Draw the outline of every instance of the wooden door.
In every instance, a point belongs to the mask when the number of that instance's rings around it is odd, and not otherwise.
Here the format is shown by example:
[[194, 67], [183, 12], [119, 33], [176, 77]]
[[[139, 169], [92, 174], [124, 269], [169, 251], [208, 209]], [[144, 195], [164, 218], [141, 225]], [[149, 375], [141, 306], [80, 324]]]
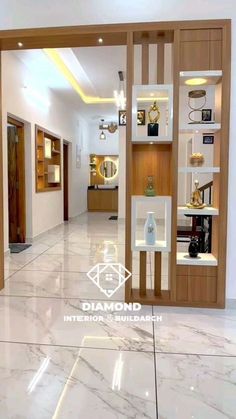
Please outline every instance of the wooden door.
[[17, 133], [16, 131], [16, 127], [12, 126], [8, 126], [8, 186], [8, 200], [9, 206], [8, 204], [9, 212], [9, 242], [12, 243], [18, 242], [18, 193], [17, 188], [18, 184], [17, 171], [17, 156], [16, 137]]
[[9, 125], [7, 129], [8, 135], [8, 202], [9, 224], [9, 243], [25, 243], [25, 222], [26, 224], [25, 215], [25, 173], [24, 150], [24, 126], [20, 122], [19, 125]]
[[68, 147], [69, 147], [67, 143], [63, 143], [63, 182], [64, 202], [64, 221], [68, 221], [69, 219], [69, 187], [68, 164]]

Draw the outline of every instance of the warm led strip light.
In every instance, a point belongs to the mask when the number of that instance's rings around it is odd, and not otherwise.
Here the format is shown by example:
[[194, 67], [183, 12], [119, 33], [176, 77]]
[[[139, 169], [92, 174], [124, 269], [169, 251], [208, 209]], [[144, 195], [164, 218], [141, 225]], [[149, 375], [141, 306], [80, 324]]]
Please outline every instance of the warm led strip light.
[[88, 104], [111, 103], [115, 103], [115, 99], [113, 98], [104, 98], [88, 96], [85, 94], [72, 73], [66, 65], [60, 56], [58, 52], [54, 49], [44, 49], [44, 51], [49, 58], [51, 59], [62, 74], [67, 80], [85, 103]]
[[[93, 104], [116, 103], [116, 99], [114, 97], [110, 98], [104, 98], [92, 96], [87, 96], [84, 92], [76, 79], [65, 63], [56, 49], [44, 49], [45, 54], [51, 59], [61, 73], [71, 85], [75, 91], [79, 94], [84, 103], [89, 104]], [[157, 98], [153, 97], [146, 97], [148, 98], [142, 97], [144, 98], [137, 98], [138, 102], [153, 102], [153, 100], [159, 101], [163, 102], [168, 101], [168, 97], [161, 97]]]

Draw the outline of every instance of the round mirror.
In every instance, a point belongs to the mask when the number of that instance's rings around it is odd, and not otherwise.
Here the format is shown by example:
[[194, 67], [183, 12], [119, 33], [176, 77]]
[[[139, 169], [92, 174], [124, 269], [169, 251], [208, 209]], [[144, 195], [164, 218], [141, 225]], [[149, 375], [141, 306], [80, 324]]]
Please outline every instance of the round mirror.
[[117, 173], [117, 166], [115, 162], [111, 160], [106, 160], [102, 162], [99, 167], [99, 171], [101, 175], [102, 176], [107, 179], [114, 177]]

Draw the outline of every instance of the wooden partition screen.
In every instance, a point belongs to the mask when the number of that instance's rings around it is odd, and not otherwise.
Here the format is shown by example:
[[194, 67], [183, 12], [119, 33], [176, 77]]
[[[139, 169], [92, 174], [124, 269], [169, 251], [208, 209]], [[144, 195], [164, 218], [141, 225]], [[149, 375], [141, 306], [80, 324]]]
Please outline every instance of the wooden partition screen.
[[[80, 47], [100, 46], [98, 39], [102, 36], [103, 46], [122, 45], [127, 47], [126, 96], [127, 119], [126, 132], [126, 203], [125, 252], [126, 268], [131, 272], [139, 273], [139, 280], [137, 285], [132, 277], [126, 282], [125, 298], [127, 302], [137, 301], [143, 304], [215, 307], [224, 307], [225, 301], [226, 250], [227, 238], [227, 200], [229, 139], [231, 39], [231, 20], [209, 20], [207, 21], [189, 21], [138, 23], [69, 27], [47, 28], [0, 31], [1, 50], [16, 50], [21, 42], [21, 49]], [[187, 133], [196, 133], [207, 134], [214, 134], [214, 160], [213, 167], [207, 167], [207, 172], [212, 173], [213, 191], [213, 201], [205, 211], [211, 215], [212, 229], [212, 240], [211, 253], [202, 254], [194, 261], [189, 259], [183, 251], [178, 252], [177, 237], [178, 218], [181, 214], [195, 217], [196, 213], [187, 210], [179, 205], [178, 198], [182, 174], [191, 173], [191, 168], [178, 165], [181, 157], [180, 145]], [[36, 188], [38, 192], [60, 189], [61, 181], [57, 175], [61, 169], [61, 150], [60, 139], [38, 127], [36, 131]], [[206, 79], [206, 87], [215, 92], [214, 119], [209, 126], [201, 124], [196, 126], [183, 123], [183, 115], [181, 110], [185, 79], [198, 78]], [[142, 226], [139, 220], [134, 220], [135, 206], [144, 203], [147, 209], [149, 205], [159, 205], [160, 201], [165, 206], [158, 211], [163, 238], [151, 248], [140, 237]], [[146, 99], [146, 112], [152, 101], [152, 96], [157, 95], [161, 111], [160, 132], [155, 139], [145, 134], [148, 125], [136, 128], [136, 121], [132, 121], [134, 105], [142, 110]], [[157, 198], [143, 199], [147, 178], [152, 175]], [[3, 287], [3, 215], [0, 221], [0, 288]], [[135, 48], [141, 48], [141, 77], [138, 85], [134, 85], [137, 78], [134, 56]], [[3, 173], [0, 169], [0, 210], [3, 214]], [[141, 87], [140, 93], [148, 95], [148, 99], [137, 97], [135, 105], [133, 92]], [[49, 142], [44, 137], [52, 142], [51, 156], [45, 158], [45, 148]], [[166, 56], [172, 64], [168, 75], [170, 79], [167, 86], [166, 63]], [[0, 132], [0, 158], [2, 161], [2, 138]], [[137, 232], [132, 230], [137, 224]], [[137, 137], [138, 129], [141, 134]]]

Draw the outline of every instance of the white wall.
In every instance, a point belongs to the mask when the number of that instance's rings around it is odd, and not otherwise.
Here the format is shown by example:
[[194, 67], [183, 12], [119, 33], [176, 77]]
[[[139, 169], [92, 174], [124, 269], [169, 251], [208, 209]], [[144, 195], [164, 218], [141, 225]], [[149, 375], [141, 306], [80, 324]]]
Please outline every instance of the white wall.
[[[32, 80], [31, 74], [18, 58], [13, 53], [7, 52], [3, 52], [2, 69], [3, 107], [3, 150], [4, 160], [3, 164], [4, 176], [4, 246], [6, 251], [8, 248], [8, 187], [7, 164], [7, 113], [19, 118], [26, 122], [26, 182], [27, 238], [32, 238], [45, 231], [63, 222], [63, 191], [57, 191], [41, 193], [35, 193], [35, 123], [57, 134], [64, 139], [71, 143], [70, 158], [70, 173], [71, 187], [69, 193], [70, 204], [69, 207], [69, 214], [71, 217], [85, 211], [87, 207], [88, 163], [88, 130], [87, 123], [79, 117], [73, 109], [64, 104], [48, 89]], [[35, 91], [40, 91], [41, 95], [49, 100], [51, 104], [49, 108], [29, 99], [26, 95], [27, 89], [22, 88], [25, 85], [33, 87]], [[81, 143], [82, 151], [82, 160], [81, 169], [76, 169], [75, 163], [76, 155], [76, 143]]]
[[235, 0], [216, 0], [212, 1], [208, 0], [167, 0], [166, 2], [158, 1], [152, 3], [151, 7], [147, 7], [147, 0], [126, 0], [125, 3], [118, 0], [99, 0], [91, 0], [87, 3], [82, 0], [67, 0], [66, 4], [63, 0], [44, 0], [40, 2], [34, 2], [32, 10], [32, 0], [25, 0], [22, 3], [17, 0], [1, 0], [0, 28], [4, 29], [57, 26], [89, 24], [152, 21], [184, 20], [201, 19], [221, 19], [228, 18], [232, 19], [232, 81], [231, 104], [231, 126], [229, 188], [228, 251], [227, 273], [228, 271], [227, 296], [236, 299], [236, 289], [235, 272], [236, 264], [234, 256], [235, 252], [236, 220], [236, 197], [235, 190], [236, 168], [235, 162], [236, 148], [236, 141], [234, 141], [234, 125], [233, 123], [236, 119], [236, 80], [235, 76], [236, 68], [236, 13]]
[[119, 153], [119, 130], [112, 134], [107, 131], [109, 130], [104, 130], [104, 132], [106, 136], [106, 140], [100, 140], [99, 137], [101, 133], [101, 130], [99, 130], [99, 122], [94, 122], [90, 124], [89, 131], [89, 150], [91, 154], [112, 155], [118, 155]]

